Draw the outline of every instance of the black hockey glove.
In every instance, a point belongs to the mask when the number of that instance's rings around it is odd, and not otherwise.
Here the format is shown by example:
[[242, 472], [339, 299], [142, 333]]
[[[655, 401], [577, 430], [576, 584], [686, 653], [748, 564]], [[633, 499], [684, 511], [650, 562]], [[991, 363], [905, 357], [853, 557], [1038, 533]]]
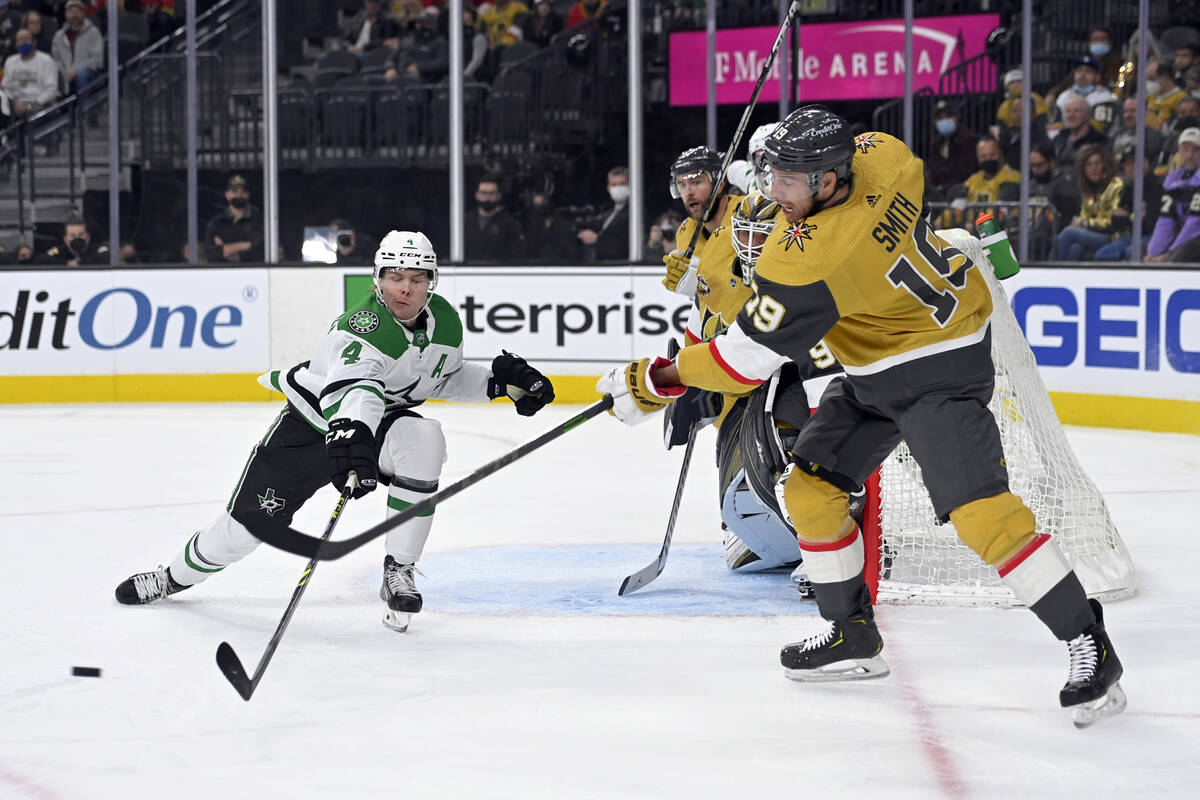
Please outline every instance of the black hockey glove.
[[541, 373], [529, 365], [523, 358], [504, 351], [492, 361], [492, 378], [489, 379], [487, 392], [490, 399], [507, 395], [513, 399], [518, 415], [531, 416], [553, 401], [555, 396], [551, 382]]
[[663, 419], [664, 431], [664, 444], [667, 449], [686, 443], [692, 423], [699, 422], [701, 427], [710, 424], [719, 417], [723, 406], [724, 398], [720, 393], [700, 389], [696, 387], [689, 387], [686, 392], [667, 409]]
[[376, 489], [378, 478], [374, 449], [374, 438], [368, 426], [361, 421], [339, 418], [331, 421], [325, 440], [331, 464], [331, 482], [340, 492], [345, 489], [350, 471], [357, 474], [357, 486], [353, 488], [352, 495], [355, 500]]

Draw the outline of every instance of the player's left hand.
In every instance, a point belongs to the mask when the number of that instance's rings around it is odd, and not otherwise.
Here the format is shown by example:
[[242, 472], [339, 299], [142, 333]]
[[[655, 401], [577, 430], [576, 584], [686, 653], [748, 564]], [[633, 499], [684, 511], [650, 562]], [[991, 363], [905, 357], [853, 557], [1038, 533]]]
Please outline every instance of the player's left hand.
[[597, 391], [613, 396], [613, 406], [610, 412], [626, 425], [640, 424], [686, 391], [685, 386], [657, 387], [650, 376], [653, 370], [673, 363], [668, 359], [658, 356], [653, 362], [647, 357], [620, 367], [615, 367], [597, 382]]
[[663, 285], [670, 290], [679, 294], [690, 297], [694, 296], [697, 287], [700, 259], [696, 256], [687, 257], [684, 251], [678, 250], [673, 250], [662, 258], [666, 268], [666, 275], [663, 280]]
[[492, 362], [492, 377], [488, 383], [488, 396], [492, 398], [508, 395], [513, 401], [519, 415], [532, 416], [554, 400], [555, 396], [552, 384], [548, 378], [531, 366], [521, 357], [503, 350]]

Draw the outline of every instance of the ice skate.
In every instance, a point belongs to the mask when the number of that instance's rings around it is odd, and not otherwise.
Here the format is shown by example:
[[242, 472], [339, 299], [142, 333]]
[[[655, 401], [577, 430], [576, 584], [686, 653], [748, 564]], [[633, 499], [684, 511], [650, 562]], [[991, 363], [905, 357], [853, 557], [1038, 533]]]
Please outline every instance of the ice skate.
[[387, 555], [384, 562], [384, 578], [379, 597], [387, 603], [387, 609], [383, 618], [383, 625], [400, 633], [406, 632], [412, 615], [420, 611], [423, 604], [423, 598], [415, 586], [414, 573], [418, 572], [414, 565], [397, 563], [392, 556]]
[[879, 655], [884, 643], [872, 618], [857, 615], [846, 620], [828, 621], [826, 630], [801, 641], [787, 645], [782, 649], [780, 657], [787, 678], [803, 682], [844, 681], [884, 677], [891, 669]]
[[151, 603], [190, 587], [177, 583], [171, 576], [167, 568], [160, 566], [156, 571], [135, 574], [118, 585], [115, 591], [115, 595], [118, 602], [129, 605]]
[[1127, 704], [1126, 696], [1119, 683], [1123, 668], [1108, 637], [1103, 623], [1102, 606], [1093, 598], [1090, 603], [1097, 622], [1068, 643], [1070, 661], [1068, 680], [1060, 692], [1060, 705], [1072, 710], [1074, 725], [1078, 728], [1086, 728], [1098, 721], [1114, 716], [1124, 710]]

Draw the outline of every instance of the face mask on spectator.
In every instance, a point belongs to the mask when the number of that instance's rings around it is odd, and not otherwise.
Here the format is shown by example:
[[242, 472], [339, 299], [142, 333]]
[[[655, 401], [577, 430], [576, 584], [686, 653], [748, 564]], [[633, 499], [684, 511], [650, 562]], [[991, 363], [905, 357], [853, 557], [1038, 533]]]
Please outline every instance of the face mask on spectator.
[[1089, 51], [1093, 56], [1099, 59], [1108, 54], [1110, 50], [1109, 44], [1101, 42], [1090, 44]]
[[1000, 169], [1000, 161], [996, 159], [989, 159], [978, 162], [984, 173], [988, 175], [994, 175]]
[[24, 43], [17, 46], [18, 53], [22, 56], [28, 56], [34, 53], [35, 47], [33, 43]]
[[1149, 95], [1156, 96], [1161, 92], [1161, 84], [1157, 81], [1148, 81], [1146, 84], [1146, 90]]
[[494, 211], [499, 206], [499, 202], [494, 200], [486, 200], [482, 201], [477, 201], [479, 209], [486, 212]]
[[231, 207], [238, 210], [244, 210], [248, 205], [248, 200], [244, 197], [235, 197], [230, 200]]
[[68, 243], [68, 248], [76, 255], [81, 255], [87, 250], [88, 242], [83, 238], [78, 237], [71, 239]]
[[628, 185], [616, 185], [608, 187], [608, 192], [614, 203], [623, 203], [629, 200], [630, 194], [630, 189]]
[[957, 128], [956, 122], [950, 118], [943, 118], [935, 121], [935, 125], [938, 133], [944, 136], [951, 136], [956, 132]]
[[1078, 84], [1074, 84], [1072, 88], [1074, 92], [1082, 95], [1086, 95], [1091, 93], [1096, 87], [1094, 86], [1087, 86], [1085, 87]]

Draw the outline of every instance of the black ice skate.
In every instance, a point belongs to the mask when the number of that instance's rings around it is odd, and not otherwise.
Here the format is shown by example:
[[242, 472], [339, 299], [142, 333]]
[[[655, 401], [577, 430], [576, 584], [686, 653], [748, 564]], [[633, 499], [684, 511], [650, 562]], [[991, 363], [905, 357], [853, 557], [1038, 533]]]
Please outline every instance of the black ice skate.
[[115, 591], [116, 601], [127, 605], [151, 603], [190, 587], [177, 583], [169, 573], [169, 569], [159, 566], [156, 571], [135, 574], [118, 585]]
[[379, 597], [387, 603], [388, 608], [383, 617], [383, 625], [401, 633], [406, 632], [412, 615], [420, 611], [423, 604], [423, 598], [415, 586], [414, 572], [418, 572], [414, 565], [397, 563], [392, 556], [387, 555], [384, 562], [384, 578]]
[[1060, 705], [1072, 709], [1074, 725], [1078, 728], [1085, 728], [1100, 720], [1114, 716], [1124, 710], [1128, 700], [1118, 681], [1124, 669], [1108, 637], [1103, 623], [1102, 608], [1098, 601], [1091, 598], [1090, 603], [1097, 622], [1068, 643], [1070, 660], [1068, 680], [1060, 692]]
[[865, 615], [855, 615], [845, 620], [827, 621], [827, 629], [802, 641], [787, 645], [782, 649], [780, 657], [787, 678], [801, 682], [845, 681], [885, 677], [891, 669], [879, 655], [884, 644], [873, 619], [873, 615], [869, 613]]

